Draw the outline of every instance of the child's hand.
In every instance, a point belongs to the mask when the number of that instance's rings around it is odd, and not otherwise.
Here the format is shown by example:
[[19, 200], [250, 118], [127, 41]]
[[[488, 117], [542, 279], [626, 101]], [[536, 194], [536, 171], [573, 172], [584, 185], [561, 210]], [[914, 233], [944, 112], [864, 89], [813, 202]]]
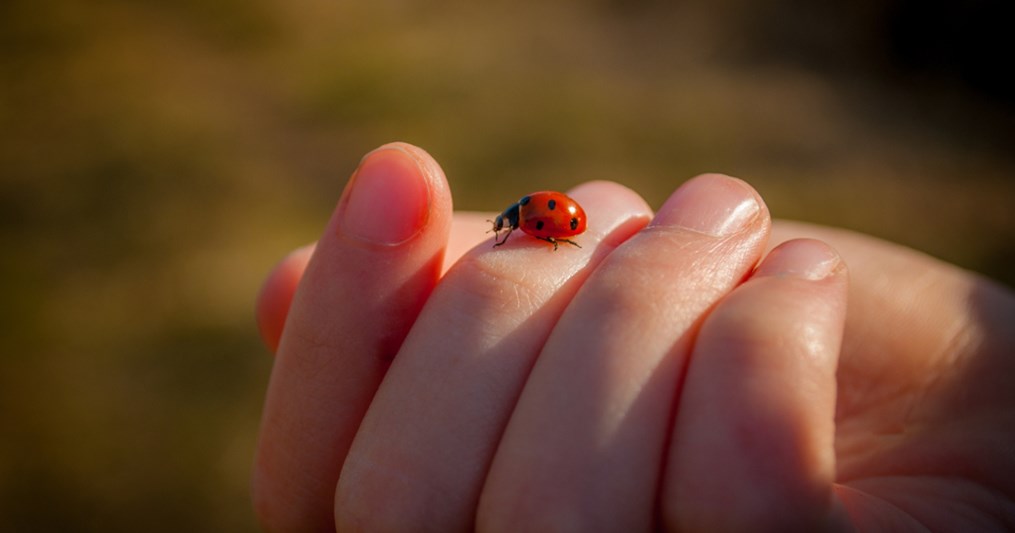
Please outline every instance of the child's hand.
[[[310, 260], [310, 247], [289, 257], [270, 277], [258, 305], [259, 325], [271, 345], [289, 313], [267, 398], [254, 482], [255, 504], [266, 529], [467, 529], [645, 530], [660, 522], [675, 529], [815, 527], [894, 524], [983, 525], [962, 509], [986, 511], [990, 503], [1006, 502], [977, 518], [1011, 517], [1011, 499], [991, 499], [1011, 483], [1010, 433], [996, 421], [1011, 416], [1015, 401], [998, 376], [1012, 375], [1011, 342], [996, 317], [1013, 317], [1011, 294], [925, 257], [870, 239], [827, 229], [788, 225], [775, 228], [778, 243], [791, 233], [817, 235], [843, 249], [855, 276], [841, 361], [847, 275], [838, 255], [818, 240], [787, 241], [755, 268], [769, 235], [769, 213], [755, 191], [741, 181], [721, 176], [702, 176], [680, 187], [654, 218], [640, 197], [615, 183], [589, 183], [570, 192], [588, 213], [589, 230], [577, 238], [584, 248], [553, 249], [546, 243], [518, 235], [494, 251], [483, 215], [452, 215], [449, 191], [437, 164], [418, 148], [399, 144], [385, 147], [365, 157]], [[970, 302], [990, 305], [986, 317], [971, 313]], [[441, 278], [444, 247], [452, 269]], [[291, 308], [288, 296], [303, 277]], [[953, 439], [957, 428], [970, 440]]]

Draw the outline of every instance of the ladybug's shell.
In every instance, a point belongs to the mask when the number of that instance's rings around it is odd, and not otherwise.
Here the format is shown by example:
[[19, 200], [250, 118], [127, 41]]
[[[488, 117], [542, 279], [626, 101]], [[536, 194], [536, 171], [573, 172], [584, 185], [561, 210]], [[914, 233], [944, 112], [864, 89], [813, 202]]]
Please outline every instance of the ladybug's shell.
[[531, 194], [522, 199], [519, 203], [519, 226], [522, 231], [537, 238], [565, 238], [583, 233], [586, 229], [587, 220], [584, 211], [577, 202], [560, 192], [543, 191]]

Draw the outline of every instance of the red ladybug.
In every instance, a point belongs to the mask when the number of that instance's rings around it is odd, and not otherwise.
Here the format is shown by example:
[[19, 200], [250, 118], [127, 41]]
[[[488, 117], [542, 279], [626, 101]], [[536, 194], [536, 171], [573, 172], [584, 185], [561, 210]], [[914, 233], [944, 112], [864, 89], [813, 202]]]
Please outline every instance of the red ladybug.
[[[566, 238], [583, 233], [586, 229], [586, 216], [581, 206], [574, 200], [562, 193], [551, 191], [543, 191], [527, 195], [509, 207], [493, 221], [493, 230], [496, 234], [494, 247], [504, 244], [512, 231], [519, 228], [524, 232], [536, 238], [550, 242], [556, 251], [559, 242], [565, 242], [580, 248], [577, 243]], [[498, 242], [499, 232], [507, 226], [508, 234]]]

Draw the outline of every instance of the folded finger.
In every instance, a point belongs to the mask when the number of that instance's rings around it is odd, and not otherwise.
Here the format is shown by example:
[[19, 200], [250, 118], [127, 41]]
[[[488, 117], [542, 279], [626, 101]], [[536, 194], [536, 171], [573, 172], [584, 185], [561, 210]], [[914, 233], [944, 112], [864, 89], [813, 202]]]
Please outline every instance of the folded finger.
[[255, 306], [255, 316], [258, 329], [267, 348], [274, 354], [278, 348], [287, 315], [297, 288], [316, 245], [310, 244], [297, 249], [290, 253], [275, 266], [266, 278], [258, 295]]
[[845, 515], [836, 514], [832, 488], [835, 474], [834, 452], [836, 384], [836, 367], [845, 317], [847, 276], [839, 256], [822, 241], [793, 240], [776, 247], [748, 281], [725, 298], [705, 320], [695, 344], [677, 414], [662, 489], [662, 510], [665, 524], [674, 531], [824, 531]]

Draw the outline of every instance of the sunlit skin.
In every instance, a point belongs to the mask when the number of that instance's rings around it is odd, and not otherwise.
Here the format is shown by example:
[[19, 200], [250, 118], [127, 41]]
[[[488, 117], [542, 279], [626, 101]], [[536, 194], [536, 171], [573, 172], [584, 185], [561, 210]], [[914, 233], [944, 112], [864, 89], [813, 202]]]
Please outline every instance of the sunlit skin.
[[[739, 209], [758, 195], [745, 184], [722, 176], [699, 176], [653, 214], [636, 194], [613, 183], [595, 182], [569, 192], [586, 208], [590, 226], [575, 254], [548, 254], [532, 247], [488, 247], [489, 213], [452, 213], [444, 176], [420, 149], [407, 147], [423, 164], [419, 175], [431, 189], [426, 226], [409, 242], [384, 248], [344, 238], [332, 223], [312, 255], [310, 249], [288, 256], [269, 277], [258, 301], [259, 326], [269, 345], [281, 338], [265, 411], [253, 488], [259, 519], [268, 530], [430, 527], [435, 530], [622, 529], [720, 530], [724, 529], [1005, 530], [1015, 525], [1015, 390], [1009, 383], [1015, 372], [1015, 298], [1008, 289], [917, 252], [862, 235], [831, 228], [769, 220], [766, 208]], [[382, 281], [413, 292], [388, 292], [383, 304], [397, 317], [384, 332], [370, 326], [373, 317], [347, 309], [350, 301], [366, 301]], [[398, 351], [389, 369], [386, 357], [361, 372], [362, 361]], [[703, 220], [736, 214], [738, 229]], [[733, 209], [709, 209], [737, 194], [745, 196]], [[646, 359], [655, 346], [670, 346], [658, 359]], [[699, 208], [674, 210], [691, 199]], [[443, 267], [429, 260], [444, 251]]]

